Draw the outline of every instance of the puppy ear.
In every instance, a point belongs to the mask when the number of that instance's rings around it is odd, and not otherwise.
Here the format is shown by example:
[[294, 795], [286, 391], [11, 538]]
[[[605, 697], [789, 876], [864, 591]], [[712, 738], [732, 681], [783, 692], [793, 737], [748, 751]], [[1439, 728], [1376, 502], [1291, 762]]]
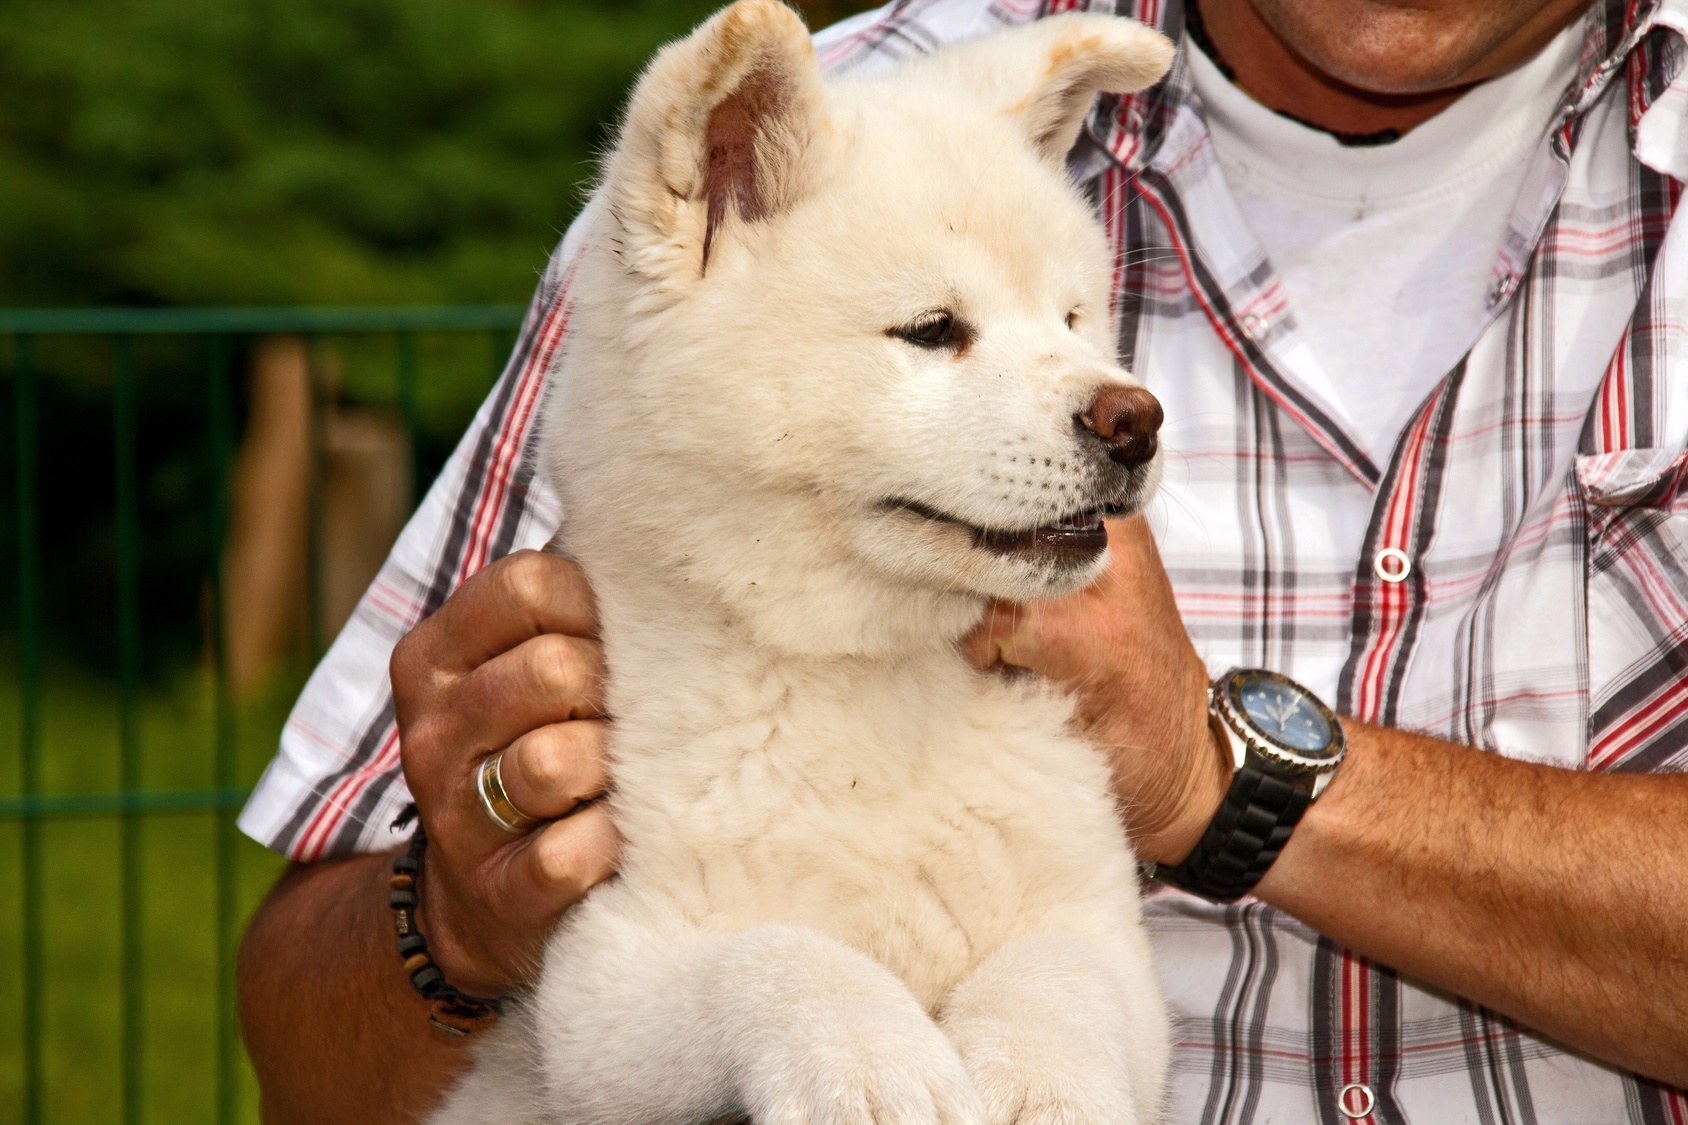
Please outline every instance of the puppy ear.
[[737, 222], [757, 222], [785, 211], [812, 190], [832, 131], [826, 114], [820, 69], [807, 31], [798, 15], [778, 0], [740, 0], [658, 54], [636, 86], [605, 180], [605, 191], [626, 237], [621, 246], [624, 262], [660, 281], [700, 277], [724, 234]]
[[1050, 160], [1063, 161], [1098, 93], [1133, 93], [1158, 81], [1171, 65], [1175, 50], [1168, 38], [1126, 17], [1098, 14], [1068, 13], [1002, 31], [940, 51], [924, 65], [936, 79], [973, 88], [1001, 112], [1017, 120], [1036, 149]]

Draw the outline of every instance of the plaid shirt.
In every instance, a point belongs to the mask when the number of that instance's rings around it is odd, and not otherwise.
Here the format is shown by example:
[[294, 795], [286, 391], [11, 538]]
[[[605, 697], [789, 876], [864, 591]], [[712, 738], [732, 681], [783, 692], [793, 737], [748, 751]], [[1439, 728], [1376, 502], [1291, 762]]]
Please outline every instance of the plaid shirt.
[[[1688, 224], [1672, 220], [1688, 165], [1688, 0], [1606, 0], [1590, 12], [1579, 73], [1531, 167], [1493, 276], [1485, 327], [1399, 437], [1387, 464], [1370, 460], [1300, 338], [1282, 286], [1226, 187], [1182, 56], [1165, 82], [1137, 96], [1100, 100], [1070, 164], [1099, 207], [1118, 250], [1115, 293], [1121, 356], [1165, 403], [1166, 487], [1152, 521], [1189, 630], [1212, 669], [1261, 665], [1291, 674], [1353, 716], [1576, 770], [1658, 771], [1688, 769]], [[1146, 903], [1164, 983], [1178, 1019], [1170, 1121], [1343, 1124], [1342, 1090], [1352, 1111], [1375, 1099], [1363, 1122], [1688, 1125], [1688, 1095], [1592, 1062], [1476, 1005], [1429, 990], [1340, 947], [1263, 902], [1217, 905], [1159, 890]], [[391, 646], [473, 571], [516, 548], [543, 545], [563, 517], [555, 497], [533, 473], [534, 410], [568, 324], [568, 268], [578, 231], [566, 239], [539, 290], [510, 366], [306, 690], [241, 824], [256, 839], [300, 861], [389, 845], [389, 822], [406, 799], [386, 667]], [[1079, 7], [1134, 16], [1179, 38], [1182, 0], [902, 0], [822, 33], [817, 44], [829, 68], [874, 68], [993, 28]]]

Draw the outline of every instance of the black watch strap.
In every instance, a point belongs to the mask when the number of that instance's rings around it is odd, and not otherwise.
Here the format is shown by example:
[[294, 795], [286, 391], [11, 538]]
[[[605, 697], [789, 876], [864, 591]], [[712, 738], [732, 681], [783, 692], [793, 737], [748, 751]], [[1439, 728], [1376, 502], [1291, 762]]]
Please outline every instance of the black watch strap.
[[1232, 902], [1250, 892], [1274, 862], [1312, 799], [1311, 793], [1280, 778], [1268, 775], [1250, 765], [1236, 769], [1230, 788], [1212, 822], [1190, 855], [1177, 867], [1158, 866], [1154, 877], [1215, 902]]

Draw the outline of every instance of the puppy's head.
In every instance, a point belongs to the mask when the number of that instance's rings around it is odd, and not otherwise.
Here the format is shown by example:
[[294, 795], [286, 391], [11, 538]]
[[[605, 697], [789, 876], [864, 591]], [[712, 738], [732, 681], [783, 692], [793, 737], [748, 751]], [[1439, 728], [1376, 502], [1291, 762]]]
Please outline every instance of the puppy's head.
[[1123, 17], [1069, 15], [1002, 32], [879, 75], [824, 82], [805, 28], [775, 0], [742, 0], [658, 56], [638, 85], [597, 201], [600, 224], [578, 284], [582, 299], [554, 413], [552, 449], [571, 514], [607, 509], [645, 541], [660, 537], [693, 575], [784, 614], [814, 615], [802, 599], [853, 597], [891, 606], [900, 590], [947, 602], [959, 622], [988, 597], [1024, 599], [1062, 595], [1090, 583], [1106, 564], [1101, 516], [1139, 511], [1157, 481], [1159, 406], [1114, 360], [1110, 300], [1114, 256], [1093, 213], [1067, 180], [1064, 160], [1098, 91], [1134, 91], [1159, 78], [1172, 56], [1164, 38]]

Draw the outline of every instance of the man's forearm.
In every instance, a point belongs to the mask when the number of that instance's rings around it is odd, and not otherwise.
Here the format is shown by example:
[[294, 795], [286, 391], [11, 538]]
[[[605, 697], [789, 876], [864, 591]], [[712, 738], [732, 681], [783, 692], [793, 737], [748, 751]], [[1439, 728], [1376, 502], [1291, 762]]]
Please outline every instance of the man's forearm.
[[439, 1099], [469, 1061], [463, 1042], [446, 1038], [427, 1025], [427, 1005], [406, 984], [393, 945], [391, 916], [386, 904], [391, 855], [367, 855], [290, 869], [272, 890], [247, 930], [238, 963], [242, 1031], [262, 1089], [262, 1120], [273, 1125], [416, 1121]]
[[1474, 1000], [1599, 1057], [1677, 1085], [1688, 1085], [1688, 776], [1594, 776], [1516, 761], [1423, 737], [1350, 724], [1351, 754], [1257, 890], [1257, 895], [1380, 963]]

